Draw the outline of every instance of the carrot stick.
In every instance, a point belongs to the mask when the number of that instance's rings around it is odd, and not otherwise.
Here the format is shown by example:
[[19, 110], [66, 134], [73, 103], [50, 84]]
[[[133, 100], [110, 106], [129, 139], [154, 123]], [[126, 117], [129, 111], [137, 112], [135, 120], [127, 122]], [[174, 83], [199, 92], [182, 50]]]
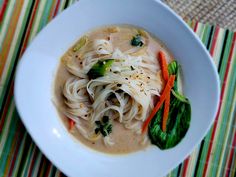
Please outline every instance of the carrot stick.
[[168, 117], [170, 105], [170, 92], [169, 92], [166, 98], [164, 106], [163, 118], [162, 123], [162, 131], [165, 132], [166, 132], [166, 128]]
[[168, 72], [168, 66], [166, 58], [164, 52], [160, 51], [158, 53], [158, 57], [160, 64], [162, 72], [162, 75], [165, 81], [167, 82], [168, 80], [169, 75]]
[[72, 119], [68, 119], [69, 121], [69, 130], [72, 130], [75, 124], [75, 123]]
[[146, 130], [150, 122], [160, 108], [161, 106], [164, 102], [166, 98], [170, 92], [172, 87], [174, 86], [175, 76], [176, 75], [171, 75], [167, 82], [167, 83], [163, 91], [157, 104], [154, 108], [150, 115], [149, 116], [144, 123], [142, 128], [142, 132], [143, 134]]

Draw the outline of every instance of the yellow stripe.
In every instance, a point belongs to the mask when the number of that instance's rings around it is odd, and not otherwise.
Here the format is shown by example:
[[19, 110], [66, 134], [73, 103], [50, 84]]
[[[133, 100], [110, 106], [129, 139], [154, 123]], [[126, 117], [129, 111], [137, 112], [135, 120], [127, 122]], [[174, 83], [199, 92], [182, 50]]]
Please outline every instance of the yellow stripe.
[[216, 66], [218, 66], [218, 62], [220, 61], [221, 53], [223, 45], [225, 35], [223, 34], [225, 34], [225, 30], [221, 28], [220, 27], [219, 32], [217, 39], [215, 48], [214, 53], [215, 58], [214, 63], [215, 61]]
[[[18, 24], [17, 25], [15, 33], [14, 31], [14, 36], [11, 44], [10, 49], [5, 65], [3, 69], [2, 77], [0, 79], [0, 86], [3, 86], [9, 69], [9, 66], [11, 62], [15, 49], [16, 43], [17, 43], [19, 39], [18, 39], [20, 31], [21, 31], [23, 20], [24, 22], [25, 13], [27, 9], [28, 3], [29, 5], [29, 0], [25, 0], [24, 2], [20, 16], [18, 20]], [[1, 94], [1, 90], [0, 92]]]
[[5, 36], [6, 36], [6, 30], [7, 32], [9, 22], [12, 15], [13, 9], [14, 11], [15, 3], [17, 1], [13, 0], [12, 0], [8, 6], [9, 6], [7, 9], [4, 20], [2, 23], [2, 25], [3, 25], [1, 30], [0, 33], [0, 44], [2, 44]]
[[52, 5], [50, 9], [50, 13], [48, 17], [48, 21], [50, 21], [53, 17], [54, 12], [56, 7], [57, 0], [53, 0], [53, 1]]
[[[228, 101], [226, 95], [228, 94], [228, 90], [231, 85], [229, 79], [230, 79], [233, 72], [231, 71], [234, 70], [233, 65], [232, 63], [229, 69], [229, 72], [228, 77], [226, 81], [227, 82], [226, 84], [224, 97], [221, 110], [221, 113], [220, 113], [218, 122], [216, 130], [217, 129], [218, 131], [216, 133], [215, 140], [217, 141], [218, 134], [220, 131], [220, 125], [226, 122], [222, 122], [223, 118], [224, 108], [225, 102], [227, 102]], [[226, 133], [225, 132], [224, 142], [220, 142], [223, 146], [221, 152], [225, 152], [228, 150], [226, 150], [228, 145], [227, 142], [228, 137], [231, 132], [229, 130], [231, 129], [228, 127], [233, 125], [232, 123], [234, 119], [233, 118], [229, 118], [229, 122], [227, 122]], [[236, 56], [236, 45], [234, 45], [233, 53], [232, 58], [232, 62], [233, 62]], [[218, 165], [221, 167], [225, 156], [223, 155], [221, 155], [220, 158]], [[234, 107], [232, 106], [231, 106], [229, 111], [230, 111], [229, 117], [233, 117], [233, 111]], [[217, 177], [220, 177], [221, 172], [220, 168], [217, 170]], [[217, 148], [217, 143], [214, 143], [215, 148]], [[234, 93], [234, 99], [232, 100], [235, 100], [235, 95]]]
[[2, 74], [5, 64], [8, 54], [10, 48], [14, 33], [15, 33], [16, 26], [20, 15], [21, 10], [23, 6], [24, 0], [19, 0], [18, 2], [17, 0], [16, 8], [15, 6], [13, 17], [12, 15], [11, 20], [7, 34], [2, 46], [3, 46], [2, 50], [0, 54], [1, 61], [0, 66], [0, 77], [2, 77]]
[[28, 43], [29, 44], [36, 35], [38, 31], [39, 26], [41, 17], [44, 10], [45, 5], [47, 1], [44, 0], [39, 2], [40, 3], [37, 9], [37, 11], [34, 21], [33, 27], [32, 27]]
[[199, 148], [195, 148], [195, 149], [191, 155], [189, 161], [187, 169], [186, 176], [192, 176], [192, 174], [194, 171], [197, 159], [198, 159], [198, 156]]

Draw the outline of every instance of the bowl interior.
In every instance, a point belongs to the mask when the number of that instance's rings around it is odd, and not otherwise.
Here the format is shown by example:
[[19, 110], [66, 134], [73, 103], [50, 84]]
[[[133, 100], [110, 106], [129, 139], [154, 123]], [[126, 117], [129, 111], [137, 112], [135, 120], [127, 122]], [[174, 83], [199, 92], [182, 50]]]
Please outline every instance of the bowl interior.
[[[146, 171], [148, 176], [160, 176], [166, 174], [169, 170], [177, 165], [190, 153], [193, 148], [203, 137], [213, 121], [219, 101], [219, 85], [218, 76], [212, 60], [206, 50], [190, 29], [169, 9], [158, 1], [134, 0], [122, 0], [118, 1], [102, 0], [93, 1], [89, 0], [81, 0], [74, 5], [66, 10], [42, 30], [26, 51], [18, 67], [15, 85], [15, 94], [16, 104], [22, 120], [30, 134], [39, 147], [48, 158], [59, 168], [65, 173], [70, 176], [115, 176], [143, 176], [141, 171]], [[155, 147], [151, 147], [146, 150], [126, 155], [117, 156], [100, 153], [89, 149], [71, 137], [60, 120], [51, 99], [52, 97], [52, 88], [55, 74], [60, 58], [67, 49], [83, 34], [93, 28], [111, 24], [130, 24], [144, 28], [162, 40], [174, 55], [175, 59], [180, 63], [183, 74], [183, 87], [184, 93], [190, 100], [192, 108], [192, 118], [190, 128], [183, 140], [176, 147], [169, 150], [162, 151]], [[90, 166], [92, 170], [87, 170]], [[153, 165], [155, 162], [155, 171]]]

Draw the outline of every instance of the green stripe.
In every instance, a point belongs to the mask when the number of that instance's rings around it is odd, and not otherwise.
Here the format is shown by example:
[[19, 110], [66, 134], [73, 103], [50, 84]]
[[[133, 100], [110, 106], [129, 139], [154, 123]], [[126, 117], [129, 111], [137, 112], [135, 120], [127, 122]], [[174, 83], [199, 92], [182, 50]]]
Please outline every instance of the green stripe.
[[204, 26], [203, 34], [202, 39], [201, 37], [203, 44], [204, 42], [205, 46], [207, 45], [209, 40], [210, 40], [210, 36], [211, 26], [207, 24]]
[[224, 50], [223, 46], [225, 37], [226, 36], [226, 32], [224, 29], [223, 34], [221, 31], [220, 29], [219, 33], [218, 38], [221, 36], [222, 36], [222, 40], [218, 42], [221, 44], [219, 44], [220, 48], [221, 49], [217, 48], [214, 49], [219, 51], [216, 51], [218, 55], [214, 57], [217, 68], [219, 68], [219, 64], [221, 57], [221, 55]]
[[[11, 146], [13, 139], [13, 137], [11, 133], [10, 134], [11, 127], [15, 128], [14, 127], [16, 123], [14, 120], [13, 116], [14, 114], [14, 105], [12, 101], [11, 102], [10, 107], [7, 113], [5, 121], [9, 122], [4, 124], [3, 133], [1, 133], [0, 142], [3, 143], [4, 143], [2, 149], [1, 154], [7, 154], [1, 156], [0, 161], [0, 171], [4, 172], [4, 166], [6, 162], [7, 158], [7, 156], [6, 155], [9, 154], [10, 150], [11, 150]], [[2, 138], [5, 137], [7, 138]]]
[[[25, 12], [25, 13], [22, 24], [21, 29], [18, 35], [17, 42], [15, 46], [11, 46], [15, 48], [14, 49], [13, 55], [11, 59], [9, 67], [7, 71], [7, 75], [5, 80], [3, 82], [3, 88], [1, 92], [0, 90], [0, 107], [2, 107], [3, 106], [4, 96], [8, 90], [9, 88], [7, 86], [10, 82], [11, 73], [12, 74], [16, 71], [13, 71], [13, 69], [15, 62], [18, 58], [17, 53], [18, 52], [20, 47], [21, 47], [20, 44], [21, 41], [24, 36], [22, 36], [25, 28], [26, 28], [26, 24], [29, 13], [30, 8], [33, 1], [28, 1], [31, 3], [29, 3]], [[16, 35], [18, 34], [13, 34]]]
[[219, 74], [221, 82], [223, 81], [226, 68], [227, 62], [229, 57], [231, 44], [232, 44], [233, 34], [234, 33], [230, 31], [228, 34], [227, 43], [226, 41], [225, 51], [223, 57], [223, 58], [219, 72]]
[[20, 174], [18, 174], [19, 171], [20, 163], [22, 163], [21, 161], [23, 153], [24, 148], [26, 145], [25, 141], [26, 142], [27, 133], [26, 130], [23, 136], [23, 140], [22, 138], [21, 144], [19, 148], [19, 153], [18, 151], [17, 157], [14, 163], [15, 163], [14, 165], [14, 169], [12, 175], [12, 176], [16, 176]]
[[3, 0], [0, 0], [0, 9], [1, 9], [3, 4]]
[[60, 3], [59, 9], [58, 10], [58, 14], [64, 10], [64, 5], [65, 7], [66, 0], [61, 0]]
[[197, 29], [196, 34], [199, 38], [201, 40], [203, 36], [204, 25], [202, 23], [198, 23], [198, 25]]
[[[204, 167], [204, 163], [202, 163], [203, 159], [205, 159], [208, 151], [209, 143], [208, 143], [210, 138], [209, 135], [210, 134], [211, 134], [212, 130], [212, 128], [211, 128], [209, 133], [207, 135], [204, 140], [205, 141], [204, 145], [202, 149], [201, 156], [198, 168], [197, 170], [196, 168], [197, 172], [197, 176], [202, 176], [203, 169]], [[201, 35], [201, 39], [205, 46], [207, 46], [208, 42], [211, 42], [209, 41], [211, 36], [210, 37], [211, 26], [207, 24], [203, 26], [203, 30], [201, 30], [200, 35]]]
[[[236, 176], [236, 150], [234, 150], [233, 156], [231, 169], [232, 169], [229, 176], [231, 177], [235, 176], [234, 177]], [[235, 106], [234, 115], [236, 117], [236, 108]], [[236, 119], [234, 121], [234, 125], [236, 125]], [[234, 133], [236, 133], [236, 129], [235, 127]], [[236, 147], [230, 147], [232, 148], [236, 148]]]
[[[226, 94], [223, 101], [225, 103], [223, 104], [222, 105], [222, 123], [220, 124], [218, 124], [219, 136], [214, 138], [220, 143], [217, 147], [213, 157], [213, 164], [218, 164], [220, 159], [222, 156], [223, 153], [224, 155], [225, 158], [228, 156], [228, 151], [223, 151], [223, 145], [228, 145], [230, 140], [232, 140], [232, 136], [233, 136], [231, 133], [231, 137], [226, 136], [229, 132], [233, 133], [233, 128], [231, 122], [232, 122], [234, 117], [233, 117], [232, 113], [233, 105], [233, 97], [235, 88], [236, 78], [236, 73], [234, 69], [232, 69], [236, 67], [236, 60], [234, 60], [234, 64], [231, 67], [230, 72], [229, 70], [228, 83], [229, 81], [234, 84], [228, 84], [228, 86], [229, 86], [225, 92]], [[212, 176], [215, 176], [218, 168], [216, 167], [212, 168], [211, 167], [210, 173], [211, 171]], [[225, 166], [226, 160], [226, 158], [223, 163], [222, 166]], [[230, 115], [231, 113], [231, 117]]]
[[[212, 39], [210, 42], [209, 48], [209, 52], [211, 50], [213, 43], [213, 39], [216, 32], [216, 28], [217, 27], [213, 26]], [[214, 59], [215, 61], [215, 57], [214, 55]]]
[[37, 176], [39, 172], [40, 163], [42, 159], [42, 153], [39, 151], [38, 150], [37, 156], [35, 162], [34, 168], [33, 169], [32, 176], [38, 177]]
[[[13, 101], [11, 100], [9, 105], [9, 109], [7, 111], [6, 117], [4, 123], [2, 131], [2, 133], [0, 133], [0, 144], [3, 140], [4, 141], [5, 134], [8, 133], [10, 124], [11, 124], [12, 116], [9, 115], [13, 114]], [[0, 119], [0, 121], [3, 121], [3, 119], [4, 118]], [[0, 147], [0, 149], [4, 150], [3, 149], [3, 148]], [[3, 151], [0, 151], [0, 155], [2, 152]]]
[[[12, 6], [9, 5], [11, 4], [10, 1], [8, 2], [6, 7], [4, 15], [2, 21], [2, 25], [0, 25], [0, 34], [1, 34], [3, 26], [3, 24], [7, 24], [5, 25], [9, 26], [10, 20], [9, 22], [5, 22], [6, 14], [7, 14], [9, 10], [11, 10], [15, 8], [16, 1], [13, 0], [13, 2], [14, 2]], [[13, 13], [13, 10], [10, 14], [11, 17]], [[0, 49], [1, 51], [1, 47], [0, 45]]]
[[[224, 106], [222, 109], [223, 113], [223, 118], [224, 120], [222, 126], [224, 125], [225, 127], [227, 124], [227, 128], [226, 131], [228, 131], [229, 135], [230, 136], [226, 137], [224, 136], [219, 139], [219, 142], [223, 142], [222, 143], [227, 145], [231, 145], [233, 140], [233, 131], [235, 124], [231, 124], [236, 120], [234, 120], [235, 118], [233, 112], [235, 108], [235, 98], [234, 96], [236, 92], [236, 70], [235, 72], [236, 64], [236, 56], [235, 54], [233, 61], [231, 62], [233, 62], [229, 72], [228, 81], [229, 82], [234, 83], [232, 84], [228, 84], [228, 87], [226, 87], [227, 89], [225, 93]], [[230, 152], [226, 150], [225, 152], [220, 152], [218, 153], [224, 154], [222, 166], [226, 166], [227, 158], [229, 153]], [[221, 129], [220, 129], [221, 131], [223, 130]], [[221, 173], [222, 175], [222, 172]]]
[[[35, 14], [31, 29], [29, 36], [29, 38], [27, 42], [27, 45], [30, 43], [34, 36], [35, 38], [36, 34], [34, 32], [35, 25], [37, 22], [37, 16], [43, 12], [41, 12], [39, 11], [40, 7], [40, 4], [46, 1], [41, 1], [39, 0], [37, 8]], [[37, 28], [36, 31], [38, 31]], [[35, 4], [36, 6], [36, 3]]]
[[177, 177], [178, 176], [178, 172], [179, 166], [176, 167], [176, 168], [171, 171], [172, 172], [167, 175], [169, 177]]
[[30, 164], [30, 163], [32, 159], [31, 160], [33, 152], [36, 147], [35, 146], [31, 141], [30, 146], [28, 149], [27, 157], [25, 162], [23, 162], [24, 164], [23, 169], [20, 176], [27, 176], [29, 171], [28, 172]]
[[5, 37], [7, 36], [6, 34], [8, 30], [7, 29], [9, 29], [9, 25], [11, 21], [9, 20], [10, 21], [5, 22], [5, 16], [8, 12], [9, 10], [10, 12], [10, 18], [9, 18], [10, 20], [12, 16], [14, 12], [15, 6], [16, 8], [16, 2], [18, 1], [12, 1], [14, 2], [13, 5], [10, 6], [11, 2], [10, 4], [10, 1], [9, 1], [6, 8], [3, 20], [2, 25], [0, 25], [0, 35], [2, 32], [3, 26], [7, 26], [6, 28], [5, 34], [4, 32], [2, 43], [0, 43], [0, 51], [2, 51], [3, 42], [5, 41]]
[[49, 21], [50, 10], [53, 4], [53, 1], [52, 0], [50, 1], [46, 1], [46, 3], [44, 7], [44, 12], [43, 10], [42, 16], [40, 20], [40, 24], [38, 29], [37, 30], [37, 34], [45, 25], [46, 27], [46, 25]]
[[[225, 72], [226, 65], [228, 60], [229, 52], [230, 54], [230, 49], [232, 41], [232, 34], [231, 32], [228, 36], [226, 44], [226, 47], [224, 51], [224, 55], [222, 63], [220, 70], [224, 72], [221, 72], [220, 74], [221, 78], [221, 82], [225, 74]], [[210, 131], [207, 135], [205, 139], [205, 143], [204, 144], [202, 153], [201, 157], [201, 161], [204, 161], [205, 163], [207, 155], [210, 142], [210, 140], [212, 135], [213, 125]], [[199, 166], [197, 175], [202, 176], [202, 174], [204, 167], [204, 165], [206, 164], [202, 163]], [[211, 165], [210, 163], [209, 165]], [[220, 120], [220, 117], [219, 118]]]

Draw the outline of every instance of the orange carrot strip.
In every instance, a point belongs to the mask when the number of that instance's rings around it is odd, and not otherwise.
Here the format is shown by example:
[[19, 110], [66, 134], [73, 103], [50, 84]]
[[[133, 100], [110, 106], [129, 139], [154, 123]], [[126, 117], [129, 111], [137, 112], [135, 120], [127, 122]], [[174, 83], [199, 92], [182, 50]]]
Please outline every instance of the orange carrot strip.
[[75, 124], [75, 123], [72, 119], [68, 119], [69, 121], [69, 130], [72, 130]]
[[158, 53], [158, 57], [160, 64], [162, 72], [162, 75], [165, 81], [167, 82], [168, 80], [169, 75], [168, 72], [168, 66], [166, 58], [164, 52], [160, 51]]
[[170, 91], [167, 95], [164, 106], [163, 118], [162, 123], [162, 131], [165, 132], [166, 132], [166, 128], [168, 117], [170, 105]]
[[160, 108], [163, 103], [168, 95], [169, 92], [170, 94], [171, 89], [174, 85], [175, 77], [175, 75], [171, 75], [163, 91], [157, 104], [154, 108], [150, 115], [149, 116], [144, 123], [142, 128], [142, 132], [143, 134], [146, 130], [150, 122]]

